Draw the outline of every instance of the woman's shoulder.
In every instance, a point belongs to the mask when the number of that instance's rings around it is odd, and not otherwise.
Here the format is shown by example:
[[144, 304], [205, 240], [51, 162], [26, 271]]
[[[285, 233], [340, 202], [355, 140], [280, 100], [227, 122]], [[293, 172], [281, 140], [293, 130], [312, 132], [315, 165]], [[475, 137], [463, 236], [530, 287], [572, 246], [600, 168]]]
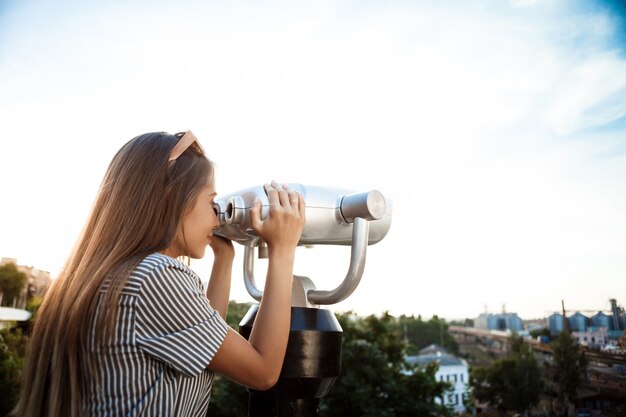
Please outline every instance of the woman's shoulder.
[[164, 254], [158, 253], [153, 253], [143, 258], [134, 270], [140, 273], [149, 274], [149, 273], [159, 269], [173, 268], [178, 270], [187, 271], [191, 272], [191, 270], [184, 264], [177, 259], [171, 257]]
[[198, 276], [188, 266], [176, 259], [159, 253], [155, 253], [145, 257], [137, 266], [130, 275], [129, 286], [133, 288], [134, 294], [139, 297], [141, 305], [150, 305], [149, 311], [154, 314], [154, 306], [165, 307], [170, 313], [177, 314], [177, 312], [185, 310], [191, 299], [199, 298], [208, 303], [204, 292], [204, 285]]
[[176, 259], [160, 253], [154, 253], [145, 257], [134, 269], [131, 274], [130, 281], [140, 282], [149, 279], [153, 280], [155, 278], [165, 280], [187, 278], [195, 282], [201, 282], [199, 277], [188, 266]]

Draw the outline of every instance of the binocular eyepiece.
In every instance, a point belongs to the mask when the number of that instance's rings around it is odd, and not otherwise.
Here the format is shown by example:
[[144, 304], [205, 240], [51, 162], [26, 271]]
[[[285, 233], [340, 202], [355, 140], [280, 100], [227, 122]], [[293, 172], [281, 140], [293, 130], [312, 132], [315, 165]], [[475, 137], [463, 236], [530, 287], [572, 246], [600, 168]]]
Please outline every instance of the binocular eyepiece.
[[[391, 203], [379, 191], [357, 192], [341, 189], [293, 184], [288, 184], [291, 189], [303, 195], [306, 209], [306, 222], [298, 245], [315, 245], [319, 244], [352, 245], [352, 226], [356, 217], [370, 222], [368, 244], [375, 244], [384, 238], [390, 227], [392, 210]], [[250, 211], [257, 197], [261, 202], [261, 219], [267, 218], [269, 211], [269, 201], [263, 186], [256, 186], [234, 193], [216, 197], [214, 206], [221, 225], [214, 233], [247, 246], [257, 246], [260, 240], [251, 227]]]

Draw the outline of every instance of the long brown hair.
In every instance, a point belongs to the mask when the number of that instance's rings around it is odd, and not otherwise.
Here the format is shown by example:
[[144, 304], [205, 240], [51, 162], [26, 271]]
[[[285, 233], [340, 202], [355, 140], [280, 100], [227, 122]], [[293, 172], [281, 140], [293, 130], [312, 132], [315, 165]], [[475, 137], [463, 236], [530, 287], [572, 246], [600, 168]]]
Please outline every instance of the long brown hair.
[[[132, 269], [148, 254], [163, 251], [172, 244], [180, 227], [182, 217], [196, 199], [200, 191], [213, 178], [213, 165], [204, 155], [201, 148], [192, 145], [174, 161], [168, 161], [171, 150], [182, 136], [159, 132], [143, 134], [132, 139], [117, 152], [107, 170], [88, 220], [62, 271], [47, 294], [38, 312], [30, 342], [23, 374], [20, 400], [15, 410], [16, 416], [40, 416], [75, 417], [80, 415], [85, 392], [87, 374], [95, 368], [88, 347], [88, 338], [93, 330], [98, 341], [106, 340], [113, 329], [120, 293]], [[106, 310], [94, 320], [99, 291], [104, 285], [109, 287], [101, 299]]]

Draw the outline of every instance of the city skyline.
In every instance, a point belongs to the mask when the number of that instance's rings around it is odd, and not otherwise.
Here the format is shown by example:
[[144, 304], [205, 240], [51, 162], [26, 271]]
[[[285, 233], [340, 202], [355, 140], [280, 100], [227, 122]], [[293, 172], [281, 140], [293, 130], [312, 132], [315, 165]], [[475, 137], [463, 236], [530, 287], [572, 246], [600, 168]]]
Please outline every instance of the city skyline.
[[[378, 189], [394, 203], [391, 230], [380, 243], [369, 247], [363, 280], [352, 296], [332, 308], [366, 314], [383, 312], [459, 318], [479, 316], [485, 307], [497, 312], [503, 304], [523, 317], [537, 317], [560, 308], [561, 299], [574, 309], [604, 308], [609, 299], [626, 296], [626, 40], [623, 6], [611, 1], [490, 0], [364, 3], [351, 1], [218, 3], [192, 0], [182, 2], [110, 1], [106, 3], [38, 0], [26, 3], [13, 0], [0, 5], [0, 109], [3, 119], [3, 162], [0, 167], [5, 202], [0, 209], [0, 254], [57, 274], [79, 235], [109, 161], [125, 142], [142, 132], [193, 130], [216, 165], [217, 193], [228, 193], [272, 180], [362, 190]], [[321, 290], [335, 288], [345, 276], [349, 262], [349, 247], [299, 248], [294, 273], [309, 276]], [[231, 299], [251, 301], [242, 284], [242, 247], [237, 246]], [[202, 279], [209, 279], [210, 249], [205, 259], [191, 263]], [[261, 276], [265, 264], [259, 259], [256, 276]]]
[[[506, 303], [502, 303], [500, 310], [494, 309], [490, 309], [485, 305], [483, 311], [473, 316], [444, 317], [435, 312], [433, 315], [451, 321], [467, 319], [475, 319], [483, 315], [518, 314], [514, 311], [510, 311], [506, 309]], [[566, 315], [577, 313], [587, 314], [589, 316], [593, 313], [607, 313], [610, 315], [613, 313], [610, 304], [611, 298], [607, 298], [607, 302], [608, 306], [599, 307], [595, 309], [591, 308], [566, 308]], [[563, 304], [561, 309], [546, 309], [544, 316], [530, 317], [522, 317], [518, 315], [522, 321], [531, 321], [539, 319], [548, 319], [551, 314], [563, 314]], [[36, 265], [23, 265], [15, 258], [0, 256], [3, 263], [8, 262], [14, 263], [21, 268], [28, 268], [49, 274], [49, 271], [38, 268]], [[254, 300], [250, 300], [240, 299], [235, 301], [243, 303], [248, 302], [257, 302]], [[623, 310], [624, 308], [617, 299], [617, 306]], [[418, 312], [407, 315], [423, 316]], [[332, 308], [338, 312], [346, 312], [342, 309]], [[431, 316], [427, 317], [422, 318], [428, 320]], [[562, 303], [565, 301], [561, 300]]]

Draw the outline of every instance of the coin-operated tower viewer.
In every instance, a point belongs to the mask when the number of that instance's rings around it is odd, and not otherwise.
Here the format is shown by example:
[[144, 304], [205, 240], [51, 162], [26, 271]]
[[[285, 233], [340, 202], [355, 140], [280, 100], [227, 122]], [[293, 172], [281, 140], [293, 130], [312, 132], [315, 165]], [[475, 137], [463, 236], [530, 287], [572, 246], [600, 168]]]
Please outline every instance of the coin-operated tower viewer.
[[[392, 205], [379, 191], [359, 192], [332, 188], [289, 184], [291, 189], [302, 194], [306, 202], [306, 222], [298, 245], [351, 245], [350, 264], [344, 280], [333, 290], [318, 290], [309, 277], [294, 275], [293, 283], [290, 333], [284, 362], [278, 382], [272, 389], [263, 392], [250, 389], [249, 417], [318, 417], [320, 399], [327, 395], [341, 371], [342, 330], [334, 314], [319, 306], [337, 303], [349, 297], [359, 284], [365, 267], [367, 246], [381, 241], [386, 235], [391, 225]], [[254, 277], [254, 257], [257, 250], [259, 258], [267, 257], [267, 246], [254, 232], [251, 226], [250, 211], [257, 197], [262, 203], [261, 217], [265, 218], [269, 212], [269, 202], [262, 185], [226, 195], [220, 195], [215, 200], [216, 208], [222, 226], [214, 232], [244, 245], [244, 279], [247, 292], [259, 302], [264, 294], [257, 288]], [[259, 305], [253, 305], [241, 322], [239, 332], [248, 339]]]

